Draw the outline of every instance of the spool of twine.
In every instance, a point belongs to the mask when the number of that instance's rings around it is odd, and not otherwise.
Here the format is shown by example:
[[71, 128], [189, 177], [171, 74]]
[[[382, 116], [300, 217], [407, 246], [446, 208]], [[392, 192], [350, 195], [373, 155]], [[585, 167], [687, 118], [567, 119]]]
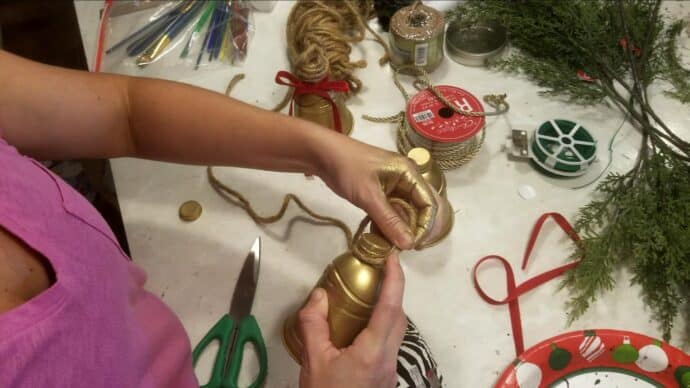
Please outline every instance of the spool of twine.
[[[472, 160], [480, 151], [485, 138], [485, 130], [483, 129], [476, 135], [466, 140], [458, 142], [441, 142], [430, 139], [419, 133], [410, 125], [405, 110], [395, 115], [386, 117], [376, 117], [364, 115], [364, 119], [374, 122], [382, 122], [397, 123], [397, 148], [401, 154], [406, 155], [412, 148], [419, 147], [427, 148], [442, 170], [449, 170], [457, 168]], [[509, 105], [506, 101], [506, 95], [487, 95], [482, 98], [485, 102], [495, 110], [491, 112], [479, 112], [462, 110], [448, 100], [430, 80], [427, 71], [408, 65], [397, 69], [393, 73], [395, 85], [400, 91], [406, 102], [406, 109], [411, 98], [398, 79], [400, 72], [410, 71], [416, 74], [414, 85], [417, 90], [428, 90], [455, 114], [466, 116], [494, 116], [502, 114], [509, 110]]]
[[444, 40], [445, 22], [443, 14], [435, 9], [424, 5], [418, 0], [411, 5], [400, 9], [391, 17], [390, 26], [391, 62], [396, 66], [410, 65], [423, 69], [428, 72], [435, 70], [442, 61], [444, 54], [443, 42]]

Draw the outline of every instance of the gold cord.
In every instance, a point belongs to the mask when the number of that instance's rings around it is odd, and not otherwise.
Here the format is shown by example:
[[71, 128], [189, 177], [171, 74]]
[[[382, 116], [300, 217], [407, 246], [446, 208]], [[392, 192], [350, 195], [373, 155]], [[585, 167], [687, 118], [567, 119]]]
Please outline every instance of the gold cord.
[[[469, 162], [479, 153], [484, 142], [486, 133], [483, 129], [479, 137], [475, 136], [467, 141], [455, 143], [443, 143], [430, 140], [417, 133], [410, 125], [406, 117], [406, 112], [402, 111], [395, 115], [384, 117], [375, 117], [367, 115], [361, 116], [366, 120], [381, 123], [398, 123], [396, 144], [399, 152], [405, 155], [413, 148], [418, 147], [427, 148], [442, 170], [448, 170], [457, 168]], [[482, 98], [485, 102], [495, 110], [491, 112], [483, 112], [465, 111], [460, 109], [443, 96], [436, 86], [431, 83], [428, 73], [423, 69], [408, 65], [394, 68], [393, 77], [394, 83], [403, 96], [407, 107], [411, 97], [400, 82], [399, 75], [400, 71], [412, 70], [417, 74], [413, 84], [417, 90], [427, 89], [445, 105], [457, 114], [468, 116], [496, 116], [509, 111], [509, 105], [506, 100], [506, 94], [496, 95], [487, 95]]]

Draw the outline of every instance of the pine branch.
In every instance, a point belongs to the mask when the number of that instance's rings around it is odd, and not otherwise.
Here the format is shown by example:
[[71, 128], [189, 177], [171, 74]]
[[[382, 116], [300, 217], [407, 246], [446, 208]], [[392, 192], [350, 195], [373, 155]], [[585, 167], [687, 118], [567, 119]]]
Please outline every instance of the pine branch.
[[[641, 285], [645, 299], [659, 322], [664, 338], [669, 338], [674, 318], [680, 313], [690, 322], [690, 306], [687, 300], [690, 275], [690, 144], [665, 124], [650, 104], [647, 89], [657, 79], [667, 80], [674, 89], [668, 93], [682, 101], [690, 101], [690, 71], [681, 67], [675, 47], [681, 24], [673, 22], [668, 28], [660, 14], [660, 0], [594, 1], [581, 0], [544, 2], [540, 0], [504, 1], [496, 0], [468, 0], [465, 5], [449, 14], [467, 24], [483, 20], [499, 21], [510, 30], [512, 44], [519, 49], [518, 54], [493, 65], [496, 70], [523, 74], [543, 88], [540, 93], [549, 96], [563, 96], [572, 103], [595, 104], [610, 99], [641, 133], [640, 152], [633, 168], [624, 174], [610, 174], [596, 188], [597, 197], [579, 211], [575, 226], [583, 238], [573, 256], [584, 258], [578, 267], [567, 274], [562, 285], [570, 290], [572, 298], [568, 304], [569, 320], [578, 319], [601, 294], [614, 286], [614, 272], [626, 265], [632, 272], [632, 282]], [[575, 75], [582, 70], [596, 81], [583, 82]]]

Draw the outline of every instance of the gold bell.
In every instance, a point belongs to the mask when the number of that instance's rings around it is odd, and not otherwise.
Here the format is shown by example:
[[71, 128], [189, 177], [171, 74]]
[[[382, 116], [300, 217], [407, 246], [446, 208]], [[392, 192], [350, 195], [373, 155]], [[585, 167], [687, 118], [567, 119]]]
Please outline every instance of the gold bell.
[[444, 239], [451, 232], [454, 222], [454, 213], [451, 205], [447, 198], [446, 189], [447, 186], [445, 177], [438, 165], [432, 158], [430, 152], [424, 148], [418, 147], [410, 150], [407, 155], [415, 164], [418, 171], [422, 176], [437, 192], [442, 200], [438, 205], [438, 210], [434, 226], [429, 234], [429, 239], [417, 248], [422, 249], [435, 245]]
[[[328, 128], [335, 129], [334, 111], [333, 106], [329, 100], [316, 94], [304, 94], [295, 97], [295, 116], [308, 120], [317, 124]], [[332, 93], [334, 102], [340, 117], [341, 129], [343, 134], [348, 135], [352, 132], [353, 124], [353, 118], [352, 114], [345, 104], [343, 93]]]
[[437, 164], [432, 158], [430, 153], [427, 149], [420, 147], [411, 149], [407, 154], [407, 157], [411, 159], [416, 165], [418, 171], [427, 182], [438, 192], [441, 197], [446, 198], [446, 181], [444, 175]]
[[[325, 289], [328, 297], [328, 321], [330, 332], [330, 338], [335, 347], [342, 348], [351, 345], [355, 338], [367, 325], [378, 297], [380, 287], [383, 277], [383, 266], [393, 247], [387, 240], [377, 234], [365, 233], [355, 241], [351, 250], [342, 254], [334, 259], [324, 271], [316, 286]], [[283, 335], [284, 343], [291, 356], [301, 365], [301, 356], [302, 344], [297, 325], [298, 313], [294, 313], [285, 320]]]

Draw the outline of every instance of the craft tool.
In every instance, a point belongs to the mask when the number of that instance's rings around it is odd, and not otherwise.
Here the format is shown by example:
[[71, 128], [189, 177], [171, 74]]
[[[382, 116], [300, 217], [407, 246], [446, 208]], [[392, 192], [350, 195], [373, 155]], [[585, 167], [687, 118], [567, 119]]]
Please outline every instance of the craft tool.
[[256, 388], [261, 387], [266, 378], [268, 365], [267, 350], [258, 324], [251, 312], [257, 285], [261, 255], [261, 237], [256, 238], [244, 262], [232, 296], [229, 313], [223, 315], [220, 319], [210, 330], [194, 349], [193, 354], [193, 361], [195, 365], [206, 348], [214, 341], [219, 341], [219, 348], [214, 361], [211, 378], [202, 388], [238, 387], [238, 378], [241, 368], [245, 344], [252, 343], [257, 351], [259, 362], [259, 373], [249, 388]]
[[208, 60], [210, 61], [212, 60], [213, 52], [214, 45], [216, 40], [218, 24], [221, 18], [223, 4], [217, 2], [214, 13], [213, 22], [211, 25], [209, 32], [210, 32], [209, 39], [207, 47], [207, 51], [209, 55]]
[[232, 7], [229, 7], [230, 13], [225, 29], [221, 51], [220, 58], [223, 61], [227, 60], [231, 60], [231, 56], [233, 55], [232, 32], [231, 26], [232, 24]]
[[175, 38], [186, 26], [203, 6], [203, 2], [197, 1], [189, 4], [181, 11], [179, 16], [172, 22], [155, 42], [141, 55], [137, 58], [136, 63], [138, 66], [143, 67], [155, 61], [165, 50]]
[[216, 21], [217, 17], [217, 7], [214, 3], [212, 14], [211, 17], [211, 21], [209, 24], [204, 37], [204, 40], [200, 48], [195, 65], [194, 70], [198, 70], [204, 51], [207, 50], [207, 45], [209, 41], [211, 32]]
[[213, 2], [208, 2], [203, 12], [187, 42], [179, 58], [186, 58], [193, 43], [197, 38], [201, 30], [206, 24], [209, 20], [211, 14], [214, 8]]
[[217, 37], [216, 36], [217, 41], [215, 42], [214, 47], [213, 58], [217, 59], [220, 53], [224, 40], [226, 34], [227, 28], [230, 12], [230, 6], [226, 1], [223, 5], [221, 16], [219, 21]]
[[123, 39], [114, 45], [110, 48], [106, 50], [106, 55], [116, 50], [125, 44], [146, 34], [153, 31], [159, 27], [163, 24], [167, 25], [167, 23], [173, 19], [179, 12], [182, 8], [184, 4], [182, 4], [175, 7], [168, 12], [155, 19], [148, 23], [144, 26], [128, 36]]
[[161, 22], [156, 24], [154, 29], [149, 30], [146, 34], [142, 34], [139, 38], [128, 45], [126, 49], [127, 55], [131, 57], [140, 55], [142, 53], [154, 43], [154, 42], [179, 15], [177, 14], [173, 14], [165, 19], [161, 19]]
[[568, 120], [556, 119], [544, 122], [536, 129], [531, 136], [524, 130], [514, 129], [507, 148], [515, 158], [530, 160], [538, 170], [547, 174], [565, 178], [581, 176], [585, 174], [596, 158], [597, 142], [591, 133], [581, 125]]

